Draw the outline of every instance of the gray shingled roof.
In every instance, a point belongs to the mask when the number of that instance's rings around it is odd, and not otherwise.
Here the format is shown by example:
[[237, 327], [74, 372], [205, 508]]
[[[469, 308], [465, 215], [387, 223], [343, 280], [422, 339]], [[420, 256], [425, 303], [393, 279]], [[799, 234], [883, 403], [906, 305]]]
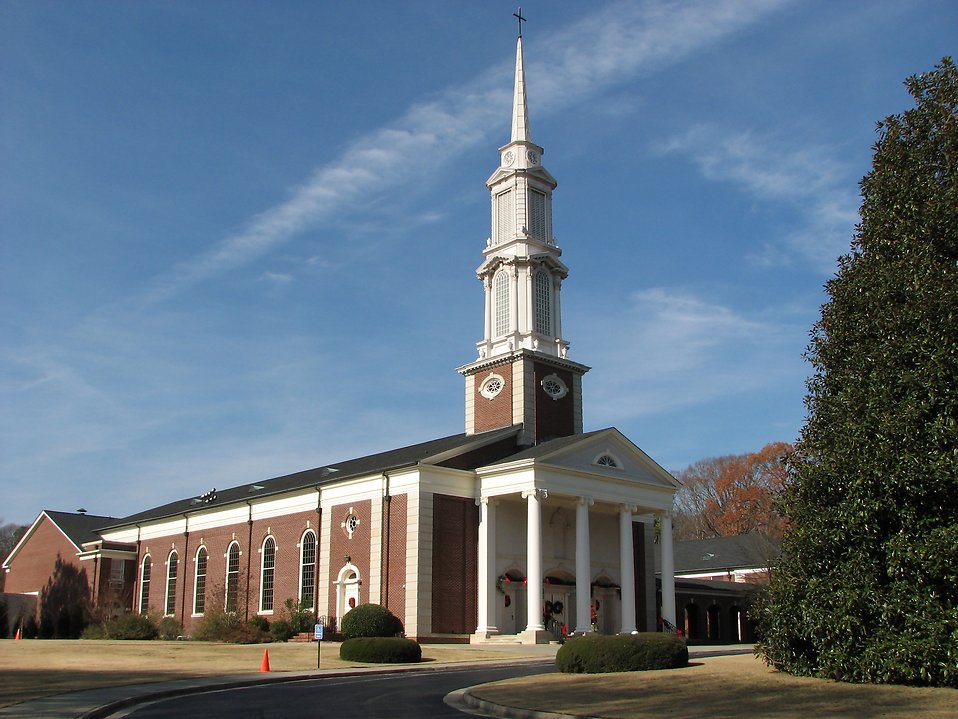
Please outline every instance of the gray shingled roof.
[[607, 429], [602, 429], [583, 433], [555, 438], [524, 449], [501, 460], [497, 463], [518, 461], [526, 459], [534, 459], [580, 442], [589, 437], [607, 431]]
[[[779, 547], [757, 533], [736, 536], [694, 540], [676, 541], [673, 546], [674, 564], [675, 573], [719, 571], [731, 569], [758, 568], [768, 567], [778, 553]], [[656, 553], [656, 572], [660, 571], [658, 552]]]
[[104, 516], [48, 510], [44, 510], [45, 514], [58, 526], [76, 547], [80, 550], [84, 543], [102, 539], [94, 530], [117, 522], [119, 518]]
[[[517, 435], [520, 427], [515, 426], [478, 434], [460, 434], [442, 438], [286, 475], [216, 491], [215, 501], [206, 502], [200, 497], [209, 487], [199, 487], [197, 496], [182, 499], [107, 523], [98, 525], [99, 530], [124, 526], [139, 522], [180, 515], [210, 507], [218, 507], [288, 491], [312, 487], [318, 487], [345, 479], [394, 470], [419, 464], [437, 464]], [[516, 451], [514, 444], [500, 453], [505, 457]], [[489, 456], [480, 452], [483, 464], [490, 462]]]

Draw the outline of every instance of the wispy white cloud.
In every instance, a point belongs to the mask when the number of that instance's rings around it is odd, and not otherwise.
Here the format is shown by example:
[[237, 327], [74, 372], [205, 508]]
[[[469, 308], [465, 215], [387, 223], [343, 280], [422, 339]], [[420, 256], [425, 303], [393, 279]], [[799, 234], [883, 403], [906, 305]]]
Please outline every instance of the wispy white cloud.
[[590, 362], [603, 370], [589, 381], [590, 414], [604, 425], [692, 406], [703, 407], [716, 399], [740, 396], [786, 383], [800, 385], [805, 372], [800, 358], [805, 324], [800, 321], [789, 322], [790, 308], [768, 308], [751, 316], [683, 290], [658, 287], [634, 293], [622, 309], [591, 314], [588, 322], [581, 323], [582, 336], [579, 341], [590, 348]]
[[[505, 125], [511, 94], [508, 80], [511, 64], [506, 61], [466, 83], [441, 93], [435, 101], [415, 105], [392, 123], [356, 140], [335, 160], [316, 169], [310, 177], [292, 190], [288, 199], [253, 216], [242, 230], [154, 278], [140, 298], [149, 304], [162, 301], [191, 286], [256, 259], [304, 229], [355, 207], [357, 202], [421, 177], [424, 167], [440, 165], [486, 139]], [[788, 3], [784, 0], [703, 0], [692, 2], [613, 3], [562, 31], [540, 50], [535, 61], [528, 64], [527, 72], [533, 77], [535, 112], [540, 117], [583, 101], [643, 73], [656, 71], [751, 24]]]
[[836, 256], [847, 250], [857, 218], [857, 196], [848, 188], [856, 186], [851, 168], [837, 160], [827, 148], [812, 145], [788, 146], [746, 130], [734, 131], [712, 125], [699, 125], [660, 144], [658, 151], [686, 155], [698, 166], [703, 176], [717, 182], [728, 182], [738, 185], [751, 197], [770, 204], [798, 209], [801, 219], [799, 227], [783, 231], [782, 237], [769, 237], [747, 256], [751, 261], [762, 266], [788, 264], [797, 256], [823, 272], [834, 271]]

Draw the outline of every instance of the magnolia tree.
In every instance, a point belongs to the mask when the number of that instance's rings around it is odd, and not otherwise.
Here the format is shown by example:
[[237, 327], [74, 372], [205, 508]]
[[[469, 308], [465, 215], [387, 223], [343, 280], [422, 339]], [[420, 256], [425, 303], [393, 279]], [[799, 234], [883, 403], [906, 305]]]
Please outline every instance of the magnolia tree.
[[958, 71], [947, 57], [935, 70], [906, 81], [916, 107], [881, 122], [871, 170], [862, 181], [861, 218], [849, 254], [840, 258], [837, 275], [826, 285], [829, 298], [812, 333], [808, 356], [814, 371], [808, 383], [808, 417], [790, 461], [791, 476], [781, 506], [788, 520], [781, 559], [758, 609], [761, 635], [760, 650], [769, 664], [789, 672], [852, 681], [958, 685], [958, 116]]

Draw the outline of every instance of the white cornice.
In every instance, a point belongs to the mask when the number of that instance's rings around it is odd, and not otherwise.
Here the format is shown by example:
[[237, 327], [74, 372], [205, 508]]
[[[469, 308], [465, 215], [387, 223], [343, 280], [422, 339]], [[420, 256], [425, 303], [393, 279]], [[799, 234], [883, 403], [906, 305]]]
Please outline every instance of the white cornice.
[[568, 370], [579, 374], [583, 374], [589, 371], [591, 367], [566, 359], [527, 349], [522, 349], [481, 359], [459, 367], [455, 370], [462, 375], [472, 374], [485, 369], [526, 359], [528, 359], [562, 369]]

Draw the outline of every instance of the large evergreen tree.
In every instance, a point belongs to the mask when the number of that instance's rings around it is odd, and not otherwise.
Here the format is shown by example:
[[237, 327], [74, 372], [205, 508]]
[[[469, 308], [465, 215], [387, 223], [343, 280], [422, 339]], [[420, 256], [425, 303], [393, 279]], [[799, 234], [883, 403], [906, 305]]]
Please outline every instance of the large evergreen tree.
[[758, 608], [762, 639], [759, 648], [770, 665], [793, 673], [845, 680], [958, 686], [958, 117], [958, 72], [948, 57], [934, 70], [906, 81], [916, 107], [880, 122], [871, 171], [863, 178], [861, 216], [849, 254], [840, 258], [838, 274], [826, 284], [829, 299], [812, 331], [808, 357], [813, 367], [806, 399], [808, 417], [790, 464], [791, 478], [780, 505], [789, 522], [782, 559]]

